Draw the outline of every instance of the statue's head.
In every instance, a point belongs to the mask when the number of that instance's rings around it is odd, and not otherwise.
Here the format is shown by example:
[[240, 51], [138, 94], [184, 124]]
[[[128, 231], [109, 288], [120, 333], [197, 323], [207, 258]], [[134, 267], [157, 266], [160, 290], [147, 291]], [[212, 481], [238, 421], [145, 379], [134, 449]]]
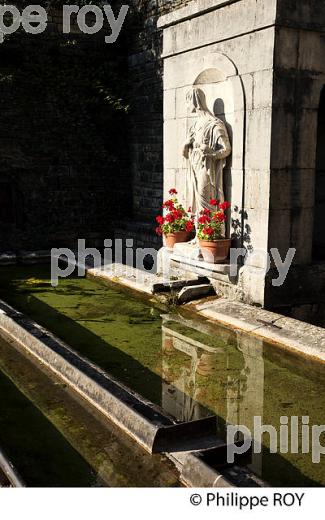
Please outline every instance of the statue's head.
[[206, 102], [206, 98], [204, 92], [200, 89], [196, 87], [194, 87], [187, 93], [186, 98], [187, 104], [192, 113], [200, 112], [200, 111], [204, 112], [208, 112], [208, 110]]

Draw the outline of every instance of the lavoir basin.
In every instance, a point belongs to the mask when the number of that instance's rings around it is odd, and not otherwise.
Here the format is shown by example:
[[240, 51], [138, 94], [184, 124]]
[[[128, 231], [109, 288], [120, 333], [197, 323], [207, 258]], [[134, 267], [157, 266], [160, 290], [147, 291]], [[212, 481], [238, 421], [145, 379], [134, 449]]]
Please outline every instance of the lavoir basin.
[[7, 458], [25, 486], [36, 487], [174, 487], [179, 485], [177, 471], [159, 455], [150, 456], [125, 434], [94, 411], [89, 409], [82, 400], [77, 399], [64, 384], [59, 382], [47, 371], [38, 367], [13, 347], [9, 342], [0, 338], [0, 450]]
[[65, 384], [59, 382], [46, 370], [36, 367], [34, 363], [16, 350], [10, 341], [6, 341], [0, 338], [0, 451], [10, 463], [21, 484], [28, 487], [125, 487], [178, 486], [178, 476], [175, 469], [158, 455], [150, 456], [125, 434], [94, 411], [90, 411], [84, 403], [71, 393]]
[[[226, 424], [245, 425], [253, 434], [255, 417], [260, 418], [262, 424], [272, 426], [279, 432], [281, 417], [297, 417], [300, 426], [302, 417], [308, 416], [310, 425], [324, 425], [325, 395], [325, 366], [287, 352], [252, 335], [226, 328], [198, 318], [185, 311], [167, 309], [116, 287], [107, 285], [89, 278], [70, 277], [61, 280], [57, 288], [51, 287], [49, 269], [46, 265], [6, 266], [0, 270], [0, 298], [53, 333], [82, 355], [181, 423], [213, 416], [217, 418], [216, 437], [225, 438]], [[302, 453], [301, 427], [296, 431], [289, 430], [289, 447], [291, 442], [298, 443], [298, 453], [270, 452], [270, 435], [264, 434], [261, 453], [250, 453], [244, 464], [250, 471], [269, 484], [276, 486], [325, 486], [325, 463], [312, 463], [312, 453]], [[173, 481], [167, 470], [166, 485]], [[208, 462], [214, 464], [213, 457]]]

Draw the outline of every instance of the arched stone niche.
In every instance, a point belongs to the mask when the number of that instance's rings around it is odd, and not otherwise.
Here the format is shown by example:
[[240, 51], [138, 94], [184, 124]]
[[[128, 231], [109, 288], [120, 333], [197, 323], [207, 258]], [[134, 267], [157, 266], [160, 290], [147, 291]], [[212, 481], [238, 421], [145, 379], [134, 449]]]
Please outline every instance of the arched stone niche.
[[[204, 91], [208, 107], [213, 114], [224, 121], [228, 130], [232, 146], [232, 154], [228, 160], [224, 173], [225, 195], [234, 208], [231, 221], [239, 222], [243, 200], [244, 178], [244, 144], [245, 100], [243, 88], [237, 69], [233, 62], [224, 54], [216, 52], [206, 53], [203, 59], [197, 60], [195, 56], [184, 59], [184, 65], [178, 58], [173, 67], [173, 59], [167, 61], [165, 72], [165, 132], [165, 175], [164, 184], [166, 198], [171, 187], [176, 187], [179, 193], [179, 197], [184, 204], [188, 205], [187, 191], [187, 161], [182, 158], [182, 146], [193, 120], [196, 116], [190, 112], [186, 106], [186, 94], [194, 85]], [[234, 233], [234, 229], [227, 231]]]
[[[214, 67], [208, 68], [202, 71], [196, 78], [193, 85], [202, 89], [205, 93], [208, 107], [215, 116], [223, 120], [227, 127], [232, 147], [232, 154], [229, 158], [224, 173], [224, 177], [226, 197], [233, 204], [241, 206], [242, 200], [242, 178], [244, 147], [244, 133], [243, 129], [244, 123], [244, 98], [242, 85], [235, 66], [227, 56], [217, 53], [213, 53], [213, 57]], [[234, 173], [234, 180], [237, 184], [238, 180], [240, 185], [236, 186], [233, 193], [233, 186], [232, 173]]]

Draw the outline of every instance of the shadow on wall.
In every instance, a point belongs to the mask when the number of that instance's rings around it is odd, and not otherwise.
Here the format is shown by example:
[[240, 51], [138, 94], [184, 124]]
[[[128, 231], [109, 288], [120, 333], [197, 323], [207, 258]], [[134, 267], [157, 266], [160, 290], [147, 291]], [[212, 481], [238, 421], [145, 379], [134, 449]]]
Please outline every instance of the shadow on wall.
[[[213, 108], [213, 114], [218, 118], [222, 120], [225, 124], [228, 132], [229, 138], [231, 143], [233, 143], [233, 129], [232, 125], [228, 122], [226, 118], [226, 114], [224, 100], [220, 98], [217, 98], [214, 103]], [[227, 161], [226, 170], [231, 169], [232, 165], [232, 155], [230, 155], [227, 159]]]
[[[221, 119], [224, 123], [228, 132], [230, 143], [233, 144], [233, 128], [231, 124], [227, 121], [226, 114], [225, 104], [223, 98], [218, 98], [214, 101], [213, 108], [213, 113], [217, 118]], [[232, 153], [227, 159], [226, 165], [224, 169], [224, 187], [225, 199], [231, 203], [232, 201], [232, 171], [231, 173], [232, 165]], [[231, 236], [231, 231], [233, 226], [230, 220], [228, 218], [226, 225], [226, 236]]]
[[238, 213], [239, 218], [233, 218], [231, 222], [231, 226], [233, 231], [231, 237], [233, 240], [233, 247], [241, 248], [242, 246], [248, 252], [253, 252], [253, 247], [251, 241], [251, 228], [248, 222], [248, 214], [245, 209], [241, 209], [237, 206], [234, 206], [234, 212]]

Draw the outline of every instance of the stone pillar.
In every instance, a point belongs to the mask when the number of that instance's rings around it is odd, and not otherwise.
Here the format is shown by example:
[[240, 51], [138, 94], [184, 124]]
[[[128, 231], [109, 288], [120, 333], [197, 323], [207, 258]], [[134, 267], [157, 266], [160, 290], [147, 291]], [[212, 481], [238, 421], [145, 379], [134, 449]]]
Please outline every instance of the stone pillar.
[[[275, 34], [276, 0], [243, 0], [239, 2], [207, 1], [192, 1], [189, 6], [162, 17], [157, 25], [163, 30], [164, 86], [164, 189], [166, 197], [170, 188], [176, 187], [183, 202], [186, 202], [186, 161], [182, 157], [181, 150], [191, 119], [187, 111], [185, 100], [186, 93], [192, 85], [198, 86], [205, 92], [209, 109], [226, 122], [232, 143], [233, 152], [224, 172], [226, 197], [232, 203], [231, 227], [230, 232], [235, 245], [254, 253], [242, 269], [236, 284], [229, 281], [237, 298], [256, 304], [264, 305], [265, 269], [265, 255], [268, 245], [268, 236], [272, 107], [274, 38]], [[221, 285], [214, 281], [218, 289]]]
[[[301, 319], [323, 324], [324, 306], [322, 311], [321, 306], [325, 289], [325, 263], [317, 263], [318, 259], [313, 257], [314, 232], [318, 229], [314, 227], [315, 209], [315, 179], [318, 119], [321, 93], [325, 83], [325, 40], [324, 33], [325, 17], [324, 4], [316, 0], [308, 0], [302, 3], [279, 0], [277, 11], [274, 56], [274, 73], [272, 115], [270, 196], [269, 211], [269, 230], [268, 247], [278, 249], [284, 259], [289, 248], [296, 249], [293, 265], [282, 287], [274, 288], [268, 279], [265, 294], [265, 306]], [[317, 218], [324, 219], [324, 215], [317, 214]]]
[[[294, 307], [306, 307], [307, 313], [315, 307], [317, 315], [325, 315], [319, 309], [325, 290], [325, 264], [312, 264], [315, 200], [315, 178], [318, 113], [321, 93], [325, 83], [325, 39], [324, 35], [325, 13], [320, 1], [314, 0], [295, 2], [288, 0], [194, 0], [187, 6], [161, 18], [157, 24], [163, 29], [164, 89], [164, 183], [165, 195], [170, 187], [176, 187], [186, 201], [185, 162], [180, 151], [192, 116], [186, 112], [185, 93], [192, 85], [199, 85], [205, 91], [211, 110], [226, 122], [232, 140], [233, 154], [225, 170], [226, 198], [232, 202], [231, 231], [234, 247], [242, 246], [249, 253], [236, 279], [214, 274], [213, 282], [218, 290], [229, 296], [246, 302], [294, 315]], [[274, 263], [266, 264], [272, 248], [277, 249], [283, 261], [291, 247], [296, 249], [294, 261], [284, 283], [279, 288], [272, 283], [279, 275]], [[304, 318], [298, 310], [296, 316]]]

